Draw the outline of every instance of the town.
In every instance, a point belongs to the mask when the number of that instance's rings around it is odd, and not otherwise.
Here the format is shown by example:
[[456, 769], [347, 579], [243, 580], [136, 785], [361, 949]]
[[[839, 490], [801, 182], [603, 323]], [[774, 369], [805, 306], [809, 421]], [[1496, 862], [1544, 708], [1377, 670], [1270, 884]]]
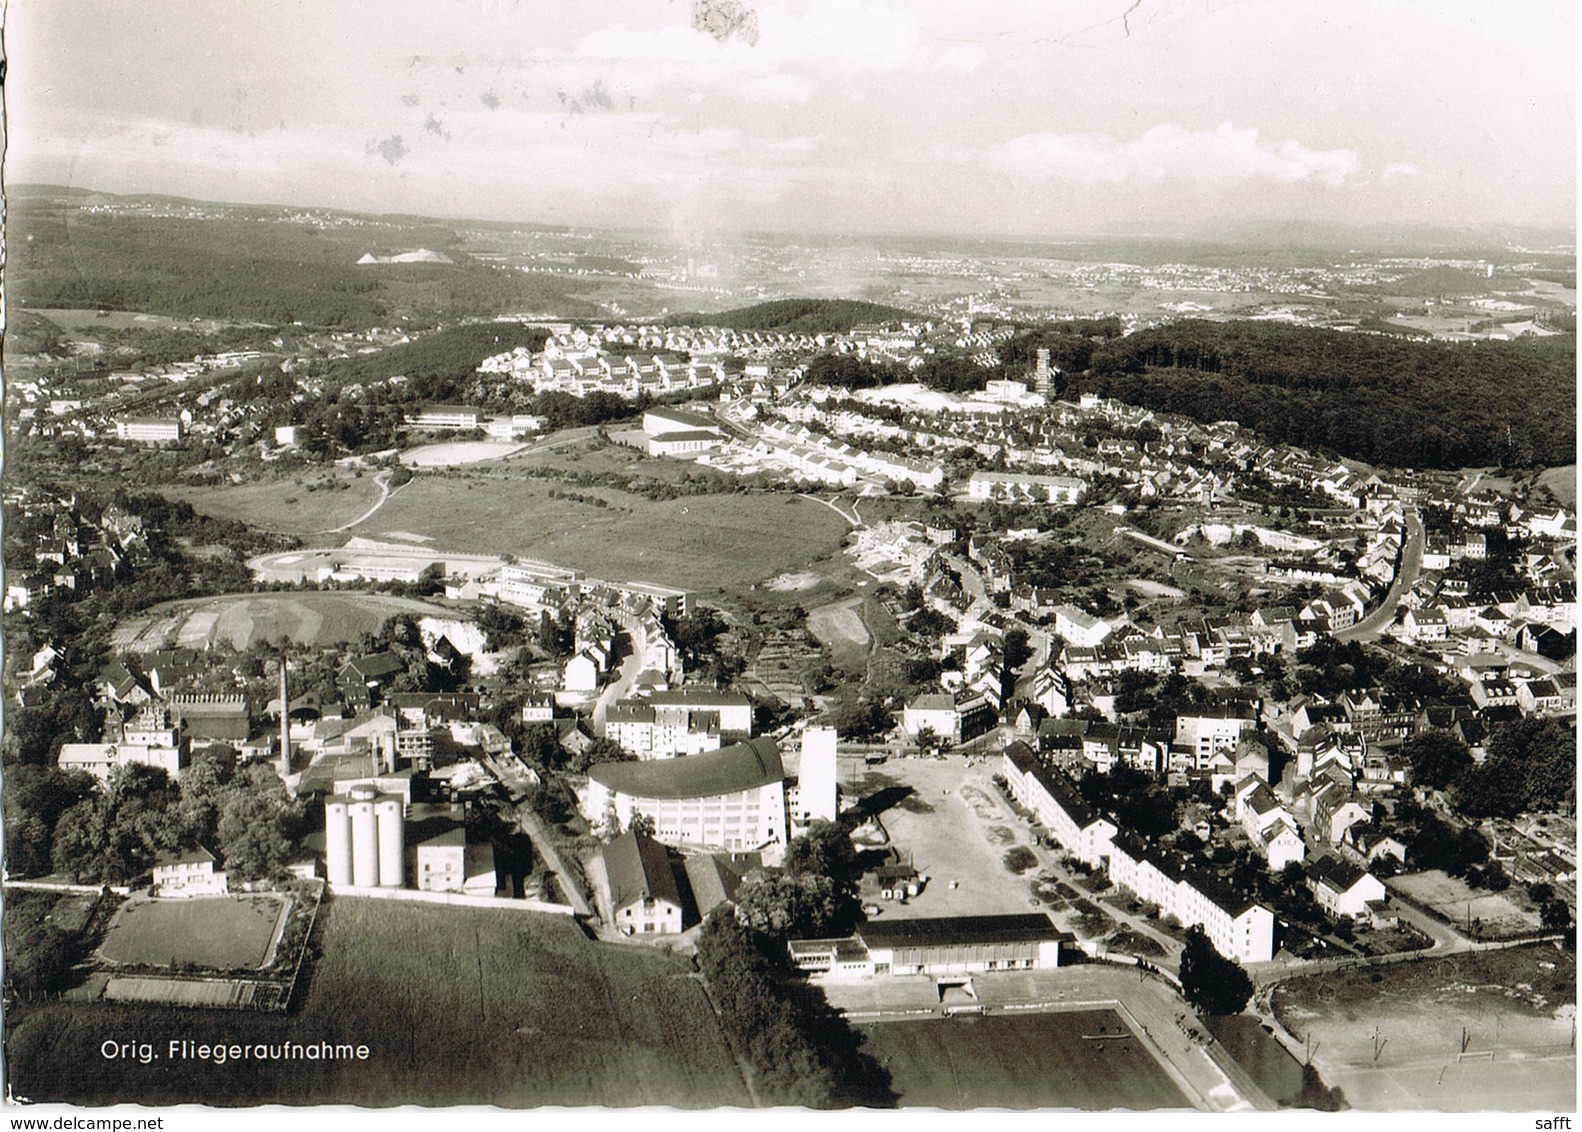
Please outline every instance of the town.
[[[507, 317], [355, 332], [253, 327], [234, 347], [122, 370], [103, 344], [193, 333], [77, 317], [24, 364], [6, 504], [8, 1015], [106, 1003], [314, 1018], [331, 986], [356, 995], [348, 957], [408, 931], [529, 933], [575, 967], [590, 947], [616, 948], [636, 980], [679, 969], [700, 973], [718, 1016], [678, 1070], [710, 1080], [712, 1103], [889, 1104], [905, 1063], [889, 1021], [910, 1016], [1029, 1021], [1061, 1000], [1122, 1004], [1080, 1015], [1133, 1069], [1085, 1099], [1028, 1089], [1024, 1103], [1219, 1110], [1359, 1106], [1442, 1055], [1403, 1027], [1393, 1065], [1319, 997], [1330, 980], [1394, 980], [1418, 962], [1494, 964], [1533, 995], [1526, 1013], [1501, 1022], [1501, 1050], [1546, 1056], [1575, 1009], [1558, 976], [1575, 936], [1575, 474], [1369, 462], [1240, 423], [1133, 404], [1091, 377], [1098, 359], [1170, 324], [1116, 317], [1032, 323], [949, 301], [923, 317], [858, 303], [770, 303], [744, 321]], [[788, 1080], [750, 1022], [767, 1001], [785, 1004], [773, 1040], [825, 1067], [819, 1079]], [[427, 250], [355, 258], [356, 270], [456, 264]], [[1463, 1042], [1434, 1072], [1467, 1077], [1491, 1045]], [[504, 1103], [578, 1102], [552, 1084]], [[840, 1024], [814, 1023], [800, 985]]]

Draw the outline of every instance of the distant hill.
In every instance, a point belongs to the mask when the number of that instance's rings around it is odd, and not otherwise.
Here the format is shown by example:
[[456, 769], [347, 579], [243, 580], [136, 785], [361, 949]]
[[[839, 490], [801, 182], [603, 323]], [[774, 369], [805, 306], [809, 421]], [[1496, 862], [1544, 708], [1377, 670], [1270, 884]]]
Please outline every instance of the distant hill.
[[1183, 414], [1201, 421], [1236, 420], [1274, 441], [1333, 451], [1371, 464], [1439, 468], [1492, 465], [1522, 467], [1573, 462], [1576, 450], [1576, 335], [1570, 334], [1508, 342], [1416, 342], [1389, 335], [1342, 332], [1267, 322], [1182, 320], [1093, 345], [1088, 370], [1073, 385], [1156, 411]]
[[711, 325], [742, 331], [776, 331], [788, 333], [844, 333], [861, 324], [918, 320], [916, 313], [885, 305], [855, 300], [833, 299], [785, 299], [712, 314], [684, 313], [668, 316], [667, 325]]
[[[374, 272], [355, 264], [368, 249], [369, 230], [356, 224], [322, 226], [301, 218], [297, 211], [260, 206], [202, 205], [200, 216], [97, 212], [84, 206], [101, 198], [41, 189], [11, 199], [8, 227], [7, 298], [20, 307], [98, 309], [351, 329], [388, 324], [403, 316], [413, 328], [441, 320], [553, 309], [568, 317], [594, 316], [600, 308], [570, 293], [560, 280], [498, 270], [458, 251], [455, 231], [428, 221], [404, 230], [381, 226], [378, 239], [394, 249], [426, 249], [422, 262], [385, 262]], [[102, 196], [109, 203], [146, 202], [151, 199]]]

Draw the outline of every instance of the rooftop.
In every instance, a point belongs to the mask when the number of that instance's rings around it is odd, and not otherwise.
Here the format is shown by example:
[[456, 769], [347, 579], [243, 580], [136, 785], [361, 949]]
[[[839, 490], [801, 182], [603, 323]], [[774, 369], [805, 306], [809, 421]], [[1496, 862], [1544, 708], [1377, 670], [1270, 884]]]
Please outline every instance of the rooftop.
[[619, 762], [594, 764], [588, 776], [612, 791], [640, 798], [674, 799], [703, 797], [741, 792], [784, 780], [785, 774], [777, 742], [771, 738], [763, 737], [712, 751], [680, 758], [643, 762]]

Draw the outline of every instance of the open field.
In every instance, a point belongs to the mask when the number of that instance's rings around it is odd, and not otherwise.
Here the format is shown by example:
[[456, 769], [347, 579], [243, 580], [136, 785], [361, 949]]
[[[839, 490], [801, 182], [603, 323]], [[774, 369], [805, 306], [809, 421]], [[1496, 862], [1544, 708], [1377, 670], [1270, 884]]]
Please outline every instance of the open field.
[[416, 600], [379, 594], [301, 592], [297, 593], [240, 594], [168, 603], [121, 623], [112, 634], [112, 645], [128, 651], [146, 651], [173, 646], [203, 649], [218, 642], [240, 650], [257, 641], [275, 642], [287, 637], [301, 644], [326, 645], [356, 641], [365, 633], [375, 632], [387, 619], [400, 613], [454, 618], [455, 611]]
[[1575, 956], [1548, 944], [1419, 960], [1392, 966], [1384, 972], [1355, 969], [1287, 980], [1274, 990], [1273, 1011], [1283, 1026], [1301, 1041], [1312, 1040], [1313, 1060], [1328, 1085], [1341, 1087], [1350, 1106], [1360, 1110], [1436, 1109], [1450, 1111], [1572, 1110], [1576, 1104], [1576, 1058], [1572, 1046], [1576, 996]]
[[208, 487], [173, 486], [164, 490], [166, 496], [188, 502], [200, 515], [236, 520], [262, 530], [306, 538], [332, 530], [359, 517], [378, 501], [381, 491], [371, 472], [359, 474], [342, 469], [316, 468], [300, 477], [300, 483], [293, 479], [277, 479], [254, 483]]
[[[889, 1069], [901, 1106], [961, 1109], [990, 1107], [1017, 1109], [1049, 1108], [1153, 1110], [1190, 1108], [1188, 1100], [1113, 1010], [1082, 1011], [875, 1023], [862, 1026], [865, 1050]], [[1104, 1039], [1083, 1037], [1102, 1033], [1120, 1035]]]
[[1548, 487], [1565, 507], [1572, 509], [1576, 507], [1577, 493], [1577, 466], [1573, 464], [1548, 468], [1538, 477], [1540, 483]]
[[98, 954], [108, 962], [125, 965], [170, 966], [189, 964], [224, 970], [257, 969], [267, 965], [273, 956], [274, 942], [291, 906], [291, 900], [270, 893], [175, 900], [130, 899], [115, 913]]
[[576, 488], [575, 494], [604, 501], [605, 506], [566, 497], [556, 483], [499, 476], [472, 478], [420, 475], [387, 502], [361, 533], [376, 539], [387, 529], [432, 537], [434, 546], [478, 553], [527, 556], [614, 580], [644, 580], [702, 591], [740, 589], [782, 573], [798, 570], [838, 549], [848, 528], [837, 515], [818, 504], [794, 496], [719, 494], [656, 501], [611, 488]]
[[1496, 893], [1471, 888], [1458, 878], [1452, 878], [1439, 869], [1391, 878], [1387, 887], [1401, 892], [1413, 901], [1430, 908], [1443, 917], [1464, 927], [1480, 920], [1483, 938], [1496, 938], [1534, 931], [1540, 926], [1537, 916], [1523, 909], [1506, 893]]
[[[747, 1106], [748, 1096], [700, 988], [683, 959], [645, 949], [589, 942], [569, 918], [517, 911], [433, 906], [340, 897], [320, 908], [317, 959], [301, 1010], [287, 1016], [70, 1003], [23, 1004], [7, 1012], [7, 1068], [14, 1093], [40, 1102], [251, 1105], [262, 1104], [456, 1105]], [[367, 1061], [257, 1061], [225, 1063], [164, 1060], [170, 1039], [198, 1042], [347, 1042], [367, 1044], [373, 1053]], [[151, 1042], [163, 1058], [152, 1066], [100, 1057], [99, 1046], [112, 1033]]]
[[860, 611], [863, 598], [855, 597], [810, 610], [807, 619], [807, 627], [810, 633], [830, 650], [831, 660], [836, 667], [854, 675], [865, 672], [871, 638]]
[[75, 337], [93, 340], [95, 330], [109, 329], [118, 330], [136, 329], [145, 330], [189, 330], [209, 333], [224, 327], [243, 324], [216, 319], [184, 319], [155, 314], [121, 311], [109, 311], [102, 314], [93, 309], [37, 308], [29, 312], [45, 318]]

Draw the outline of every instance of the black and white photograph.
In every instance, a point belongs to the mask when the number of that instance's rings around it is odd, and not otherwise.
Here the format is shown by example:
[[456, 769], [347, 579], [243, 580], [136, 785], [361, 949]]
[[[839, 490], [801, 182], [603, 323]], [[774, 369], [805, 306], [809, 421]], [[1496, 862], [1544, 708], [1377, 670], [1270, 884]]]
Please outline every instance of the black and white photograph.
[[1079, 1129], [1237, 1112], [1297, 1124], [1334, 1112], [1369, 1123], [1570, 1130], [1577, 1107], [1577, 6], [1563, 0], [11, 0], [3, 6], [2, 418], [3, 1103], [9, 1128], [177, 1132], [335, 1120], [357, 1129], [438, 1119], [565, 1128], [629, 1117], [675, 1129], [753, 1119], [1069, 1120]]

